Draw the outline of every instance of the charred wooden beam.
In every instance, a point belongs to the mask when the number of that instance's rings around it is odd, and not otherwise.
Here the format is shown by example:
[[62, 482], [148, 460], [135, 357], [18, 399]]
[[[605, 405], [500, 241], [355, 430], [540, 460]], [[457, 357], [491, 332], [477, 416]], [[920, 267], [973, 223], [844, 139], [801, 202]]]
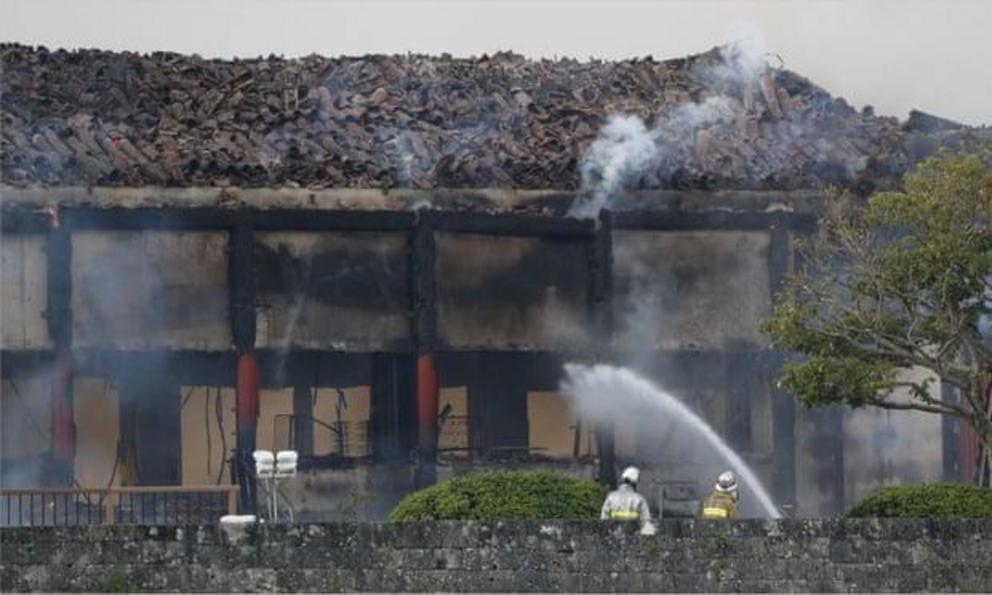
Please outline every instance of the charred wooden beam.
[[780, 227], [805, 232], [815, 229], [816, 219], [810, 215], [779, 211], [761, 212], [707, 211], [696, 212], [636, 210], [638, 211], [618, 211], [613, 214], [613, 229], [650, 231], [739, 230], [737, 231], [764, 230]]
[[605, 356], [612, 342], [614, 325], [613, 314], [613, 214], [608, 211], [601, 211], [599, 224], [595, 235], [587, 245], [587, 250], [589, 265], [589, 321], [593, 334], [593, 343], [594, 357], [600, 358]]
[[241, 220], [230, 233], [229, 288], [231, 332], [237, 354], [236, 389], [236, 445], [234, 467], [241, 488], [240, 499], [241, 509], [253, 512], [256, 506], [256, 491], [252, 473], [252, 455], [256, 446], [261, 380], [258, 360], [254, 352], [256, 336], [256, 320], [255, 313], [256, 287], [254, 253], [254, 230], [251, 221]]
[[525, 237], [537, 237], [551, 239], [571, 239], [591, 237], [595, 231], [594, 223], [590, 220], [570, 218], [527, 215], [463, 213], [439, 211], [431, 213], [434, 227], [437, 231]]
[[342, 231], [404, 231], [412, 228], [416, 214], [405, 211], [364, 210], [288, 209], [278, 209], [161, 206], [157, 207], [108, 207], [104, 208], [76, 207], [64, 209], [66, 219], [77, 229], [136, 230], [144, 229], [195, 230], [229, 229], [246, 223], [258, 229], [273, 230]]
[[256, 337], [256, 318], [255, 313], [256, 285], [254, 245], [254, 229], [250, 221], [242, 221], [231, 230], [229, 242], [229, 293], [232, 336], [236, 350], [240, 353], [248, 352], [254, 349]]
[[0, 213], [0, 232], [5, 234], [10, 233], [43, 233], [48, 231], [50, 227], [50, 215], [46, 209], [39, 208], [33, 209], [3, 209]]
[[117, 207], [100, 208], [84, 207], [64, 208], [64, 217], [75, 229], [88, 230], [204, 230], [233, 228], [245, 218], [239, 210], [213, 207], [139, 207], [135, 208]]
[[[596, 232], [588, 246], [590, 275], [589, 280], [589, 322], [593, 331], [592, 350], [592, 360], [597, 361], [610, 358], [614, 327], [613, 312], [613, 238], [614, 216], [609, 210], [601, 211]], [[598, 481], [603, 485], [613, 487], [616, 482], [616, 465], [614, 431], [612, 424], [600, 424], [595, 429], [599, 464], [598, 471]]]
[[[596, 233], [596, 221], [559, 216], [510, 213], [487, 213], [437, 210], [433, 211], [359, 210], [331, 209], [175, 206], [143, 207], [98, 207], [76, 206], [61, 209], [62, 217], [76, 229], [133, 230], [150, 229], [191, 230], [230, 229], [246, 221], [261, 230], [342, 231], [407, 231], [429, 216], [435, 231], [559, 239], [589, 238]], [[755, 211], [720, 209], [686, 211], [677, 208], [614, 211], [613, 228], [628, 230], [756, 230], [781, 225], [788, 229], [807, 232], [815, 228], [816, 218], [812, 213], [781, 211]], [[45, 228], [44, 210], [4, 209], [3, 231], [40, 231]]]
[[256, 229], [263, 230], [345, 231], [407, 231], [413, 228], [416, 218], [416, 214], [407, 211], [363, 210], [278, 209], [251, 209], [250, 213]]
[[49, 333], [56, 350], [62, 347], [72, 347], [72, 323], [71, 300], [72, 282], [71, 269], [72, 263], [71, 224], [57, 210], [50, 213], [46, 252], [47, 299], [45, 316]]
[[437, 352], [436, 358], [439, 375], [443, 387], [454, 387], [467, 386], [477, 380], [476, 373], [477, 360], [496, 354], [512, 360], [512, 368], [515, 375], [524, 379], [529, 390], [538, 391], [556, 391], [560, 386], [563, 363], [574, 356], [579, 356], [578, 351], [573, 354], [556, 351], [537, 350], [533, 351], [488, 349], [459, 351], [446, 350]]
[[771, 234], [768, 251], [768, 266], [770, 295], [774, 298], [782, 287], [790, 268], [790, 263], [793, 259], [788, 225], [787, 221], [781, 220], [773, 223], [770, 229]]
[[47, 290], [46, 316], [48, 329], [54, 349], [55, 359], [51, 380], [51, 409], [50, 413], [52, 469], [55, 476], [49, 479], [55, 484], [70, 485], [73, 477], [76, 446], [76, 430], [74, 422], [72, 327], [71, 297], [72, 285], [71, 269], [72, 253], [71, 235], [69, 223], [61, 219], [58, 210], [51, 210], [46, 250]]
[[296, 383], [293, 388], [293, 439], [290, 444], [291, 448], [297, 450], [301, 456], [313, 455], [314, 451], [313, 396], [312, 387], [302, 383]]
[[[770, 398], [771, 402], [772, 459], [772, 491], [780, 502], [796, 504], [796, 466], [795, 461], [796, 441], [795, 436], [796, 406], [794, 397], [776, 388], [777, 384], [776, 379], [785, 360], [784, 354], [770, 352], [763, 367], [773, 387]], [[789, 230], [786, 225], [779, 223], [772, 228], [768, 251], [769, 295], [775, 298], [781, 289], [794, 259]]]
[[412, 334], [418, 354], [432, 354], [436, 345], [437, 321], [435, 265], [436, 257], [433, 218], [422, 213], [412, 234], [410, 258], [411, 290], [413, 323]]
[[418, 486], [435, 484], [438, 440], [438, 422], [439, 382], [434, 357], [437, 318], [436, 299], [434, 219], [428, 214], [421, 212], [411, 237], [411, 284], [413, 324], [412, 333], [417, 352], [416, 371], [416, 394], [418, 429], [418, 463], [415, 481]]
[[0, 378], [28, 378], [36, 376], [42, 371], [50, 369], [54, 362], [55, 354], [52, 349], [0, 349]]
[[291, 349], [287, 351], [281, 349], [266, 348], [254, 350], [259, 360], [263, 387], [267, 389], [277, 389], [304, 384], [308, 386], [341, 388], [369, 384], [372, 376], [371, 361], [373, 354], [360, 352], [308, 349]]
[[159, 369], [182, 385], [211, 386], [232, 386], [236, 367], [235, 353], [228, 351], [177, 350], [135, 350], [104, 348], [75, 348], [74, 353], [75, 368], [79, 375], [93, 377], [115, 377], [130, 368]]
[[[773, 390], [771, 396], [772, 432], [773, 445], [772, 484], [773, 493], [779, 502], [791, 504], [796, 504], [796, 448], [795, 425], [796, 407], [795, 398], [791, 395], [779, 390]], [[773, 378], [778, 374], [779, 367], [770, 370]], [[773, 386], [778, 383], [773, 382]]]

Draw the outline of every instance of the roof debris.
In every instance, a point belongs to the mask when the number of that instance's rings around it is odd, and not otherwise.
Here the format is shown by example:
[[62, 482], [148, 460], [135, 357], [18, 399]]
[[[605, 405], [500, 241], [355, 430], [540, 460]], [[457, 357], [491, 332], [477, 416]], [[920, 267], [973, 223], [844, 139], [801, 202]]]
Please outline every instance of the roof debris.
[[[840, 185], [867, 192], [893, 186], [911, 163], [941, 146], [961, 147], [990, 141], [989, 130], [962, 127], [920, 114], [907, 126], [866, 109], [860, 112], [789, 70], [767, 69], [755, 82], [710, 76], [726, 60], [718, 49], [684, 59], [619, 61], [531, 60], [509, 53], [466, 59], [412, 55], [329, 58], [218, 60], [167, 53], [145, 55], [93, 50], [55, 51], [7, 43], [0, 47], [4, 82], [0, 91], [0, 174], [10, 186], [231, 186], [250, 187], [462, 188], [578, 189], [582, 158], [611, 114], [635, 115], [664, 137], [664, 148], [648, 169], [626, 183], [635, 189], [798, 189]], [[673, 126], [672, 115], [712, 104], [718, 97], [722, 116], [697, 121], [691, 126]]]

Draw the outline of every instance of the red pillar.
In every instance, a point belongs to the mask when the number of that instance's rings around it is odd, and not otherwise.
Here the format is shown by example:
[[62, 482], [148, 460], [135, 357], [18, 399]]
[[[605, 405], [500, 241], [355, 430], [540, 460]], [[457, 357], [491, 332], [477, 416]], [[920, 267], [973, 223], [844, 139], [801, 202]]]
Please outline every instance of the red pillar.
[[76, 446], [76, 430], [74, 421], [72, 381], [72, 357], [71, 350], [65, 347], [57, 349], [51, 387], [51, 404], [50, 431], [51, 449], [56, 483], [70, 485], [74, 473], [74, 462]]
[[439, 388], [438, 377], [433, 354], [419, 354], [417, 361], [416, 377], [417, 389], [418, 443], [420, 458], [418, 470], [417, 485], [422, 486], [430, 485], [436, 482], [436, 462], [438, 439], [438, 418]]
[[250, 458], [255, 448], [255, 440], [259, 410], [259, 389], [260, 381], [258, 363], [255, 353], [245, 353], [238, 356], [237, 367], [236, 404], [237, 434], [239, 455], [245, 453]]
[[241, 487], [239, 498], [240, 502], [239, 508], [242, 513], [254, 513], [256, 504], [255, 492], [256, 488], [253, 477], [254, 464], [252, 455], [256, 448], [256, 434], [259, 411], [259, 398], [260, 376], [257, 358], [254, 353], [249, 352], [238, 355], [236, 375], [236, 447], [234, 469], [237, 482]]

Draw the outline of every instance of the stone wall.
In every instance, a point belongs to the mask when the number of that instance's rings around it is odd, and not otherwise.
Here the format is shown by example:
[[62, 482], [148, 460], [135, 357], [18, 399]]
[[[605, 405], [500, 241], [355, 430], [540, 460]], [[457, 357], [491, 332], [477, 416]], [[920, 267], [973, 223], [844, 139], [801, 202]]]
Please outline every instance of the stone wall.
[[145, 527], [39, 528], [4, 529], [0, 590], [84, 591], [157, 590], [200, 591], [727, 591], [989, 591], [992, 587], [992, 521], [872, 521], [821, 520], [817, 521], [745, 521], [729, 524], [694, 521], [665, 521], [656, 536], [640, 536], [632, 525], [586, 522], [515, 523], [445, 523], [295, 525], [223, 530], [217, 527], [161, 528]]

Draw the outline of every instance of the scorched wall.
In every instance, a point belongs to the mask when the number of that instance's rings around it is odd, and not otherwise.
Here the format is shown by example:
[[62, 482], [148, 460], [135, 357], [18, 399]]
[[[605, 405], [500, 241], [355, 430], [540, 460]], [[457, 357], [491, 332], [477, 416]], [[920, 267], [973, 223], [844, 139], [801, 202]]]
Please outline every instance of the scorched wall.
[[[632, 195], [599, 223], [561, 217], [571, 198], [546, 193], [488, 194], [458, 199], [464, 204], [489, 205], [490, 212], [445, 210], [456, 199], [444, 192], [419, 196], [438, 211], [348, 210], [356, 191], [279, 195], [280, 208], [259, 208], [261, 197], [246, 192], [239, 207], [206, 190], [195, 208], [188, 189], [163, 204], [144, 188], [127, 197], [118, 188], [75, 197], [60, 190], [61, 226], [54, 227], [35, 191], [17, 191], [5, 204], [3, 253], [3, 419], [5, 436], [19, 433], [29, 413], [37, 428], [22, 449], [5, 449], [5, 481], [37, 482], [12, 469], [36, 469], [29, 460], [53, 440], [50, 407], [54, 345], [67, 343], [73, 355], [74, 475], [88, 485], [142, 481], [141, 465], [173, 469], [155, 478], [192, 485], [230, 481], [229, 455], [239, 443], [234, 393], [235, 357], [248, 345], [261, 361], [262, 392], [254, 434], [257, 448], [284, 448], [292, 414], [314, 417], [307, 442], [314, 455], [333, 454], [343, 463], [409, 462], [416, 428], [404, 374], [415, 350], [435, 352], [442, 391], [439, 399], [441, 476], [471, 468], [464, 460], [499, 451], [523, 452], [534, 463], [599, 457], [591, 428], [579, 425], [557, 389], [563, 361], [598, 359], [636, 366], [698, 410], [753, 465], [780, 504], [798, 504], [801, 515], [834, 512], [879, 484], [941, 477], [941, 428], [909, 416], [887, 418], [881, 431], [901, 434], [908, 426], [921, 438], [915, 449], [875, 449], [880, 429], [839, 413], [797, 411], [790, 397], [776, 392], [773, 381], [783, 356], [770, 350], [758, 328], [793, 261], [793, 240], [809, 230], [816, 204], [810, 197], [777, 193]], [[642, 427], [616, 427], [616, 464], [639, 463], [657, 480], [696, 474], [703, 490], [719, 469], [701, 469], [693, 455], [663, 443], [650, 423]], [[131, 418], [167, 420], [173, 430], [138, 438], [166, 448], [137, 448], [137, 468], [113, 471], [118, 442]], [[307, 482], [327, 488], [299, 498], [311, 510], [340, 491], [375, 492], [376, 473], [347, 472], [345, 483], [312, 477]], [[429, 260], [418, 261], [413, 232], [428, 224]], [[412, 201], [411, 196], [383, 194], [370, 206]], [[55, 259], [52, 241], [65, 236], [68, 261]], [[246, 317], [235, 286], [250, 290], [251, 310]], [[235, 252], [235, 237], [250, 238], [249, 252]], [[327, 424], [348, 427], [346, 442], [327, 429]], [[418, 287], [427, 266], [430, 292]]]

